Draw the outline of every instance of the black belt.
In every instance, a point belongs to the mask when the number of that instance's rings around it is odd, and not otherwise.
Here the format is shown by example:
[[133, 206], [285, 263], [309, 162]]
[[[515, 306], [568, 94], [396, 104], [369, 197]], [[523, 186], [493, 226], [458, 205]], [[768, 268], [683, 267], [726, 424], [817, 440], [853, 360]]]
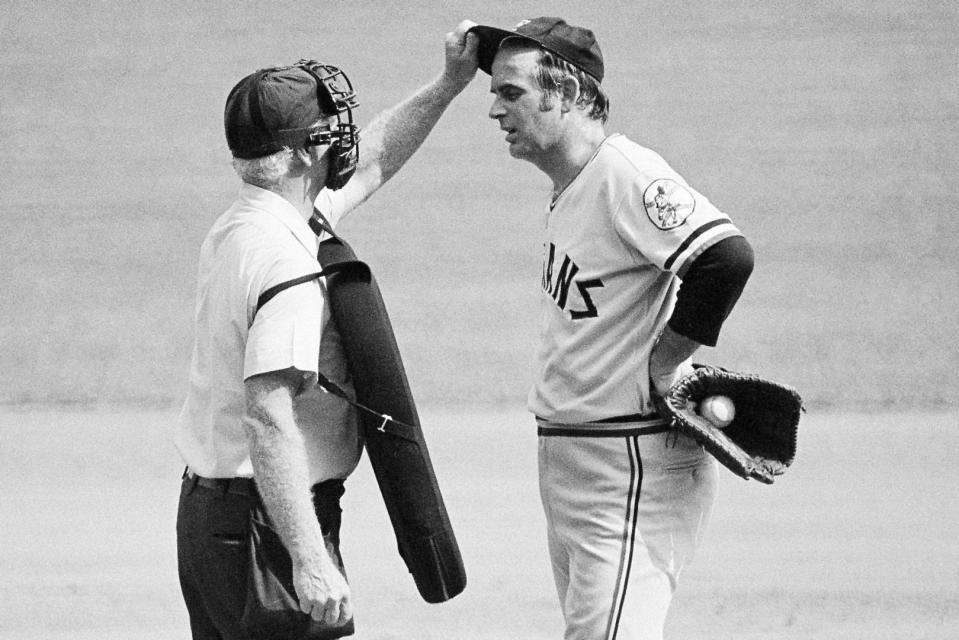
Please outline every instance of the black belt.
[[591, 437], [625, 437], [651, 435], [669, 432], [670, 427], [664, 424], [662, 425], [639, 427], [627, 427], [612, 429], [599, 429], [591, 430], [587, 428], [572, 428], [566, 429], [553, 427], [545, 428], [541, 426], [537, 429], [538, 436]]
[[185, 482], [191, 482], [194, 486], [199, 486], [216, 491], [223, 495], [228, 493], [236, 495], [247, 496], [256, 496], [256, 486], [253, 478], [238, 477], [230, 478], [208, 478], [199, 476], [188, 469], [184, 471], [183, 478]]
[[659, 417], [659, 415], [654, 413], [646, 414], [635, 413], [635, 414], [624, 415], [591, 421], [600, 424], [609, 424], [626, 423], [648, 421]]
[[[587, 421], [583, 424], [611, 424], [628, 423], [649, 421], [661, 417], [656, 413], [649, 413], [647, 414], [635, 413], [633, 414], [623, 415], [594, 420]], [[536, 414], [535, 419], [542, 421], [546, 421], [541, 417]]]
[[[257, 496], [256, 484], [253, 478], [240, 477], [228, 478], [208, 478], [199, 476], [186, 468], [182, 477], [185, 482], [191, 482], [194, 486], [199, 486], [220, 492], [222, 494], [230, 493], [245, 496]], [[344, 494], [344, 481], [340, 479], [332, 479], [315, 484], [311, 489], [314, 498], [314, 502], [328, 500], [332, 500], [338, 504], [339, 498]]]
[[537, 416], [538, 428], [537, 432], [539, 436], [592, 437], [624, 437], [651, 435], [669, 432], [670, 426], [657, 414], [634, 414], [569, 424], [561, 423], [554, 423]]

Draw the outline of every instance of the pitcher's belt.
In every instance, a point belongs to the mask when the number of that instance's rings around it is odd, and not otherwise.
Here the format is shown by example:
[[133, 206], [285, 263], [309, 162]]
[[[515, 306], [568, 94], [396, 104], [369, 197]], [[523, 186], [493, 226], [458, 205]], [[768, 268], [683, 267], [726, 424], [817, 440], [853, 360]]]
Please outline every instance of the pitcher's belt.
[[568, 423], [556, 423], [537, 417], [538, 436], [595, 437], [622, 437], [657, 434], [669, 431], [669, 427], [665, 419], [655, 414], [643, 415], [636, 415], [619, 418], [590, 422]]

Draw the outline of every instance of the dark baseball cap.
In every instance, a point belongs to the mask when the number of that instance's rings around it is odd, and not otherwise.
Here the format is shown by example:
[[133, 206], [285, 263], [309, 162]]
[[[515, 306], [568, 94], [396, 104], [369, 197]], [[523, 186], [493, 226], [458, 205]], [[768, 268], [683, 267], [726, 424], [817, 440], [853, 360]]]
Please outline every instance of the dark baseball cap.
[[224, 116], [226, 136], [229, 147], [235, 157], [249, 159], [269, 155], [285, 147], [298, 148], [306, 144], [310, 132], [322, 117], [332, 115], [323, 113], [318, 98], [317, 80], [303, 68], [292, 66], [259, 70], [245, 77], [236, 84], [227, 97]]
[[551, 52], [587, 73], [600, 83], [604, 76], [604, 66], [602, 54], [598, 43], [592, 31], [567, 24], [563, 19], [555, 17], [539, 17], [521, 22], [512, 30], [506, 30], [493, 27], [480, 25], [472, 27], [469, 31], [477, 34], [480, 40], [478, 55], [480, 69], [489, 74], [497, 51], [504, 40], [513, 38], [530, 42]]

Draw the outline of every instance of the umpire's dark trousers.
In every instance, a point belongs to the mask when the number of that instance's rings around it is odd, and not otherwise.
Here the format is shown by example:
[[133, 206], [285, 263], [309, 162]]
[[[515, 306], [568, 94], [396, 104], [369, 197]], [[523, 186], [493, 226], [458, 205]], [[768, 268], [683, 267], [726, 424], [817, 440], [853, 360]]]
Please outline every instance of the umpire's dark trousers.
[[[260, 505], [254, 482], [248, 479], [205, 479], [186, 472], [182, 481], [177, 520], [177, 541], [179, 580], [189, 615], [193, 640], [254, 640], [242, 626], [241, 621], [246, 600], [249, 556], [250, 510]], [[339, 532], [341, 520], [340, 498], [344, 492], [343, 480], [331, 480], [313, 486], [314, 506], [325, 537], [339, 554]]]

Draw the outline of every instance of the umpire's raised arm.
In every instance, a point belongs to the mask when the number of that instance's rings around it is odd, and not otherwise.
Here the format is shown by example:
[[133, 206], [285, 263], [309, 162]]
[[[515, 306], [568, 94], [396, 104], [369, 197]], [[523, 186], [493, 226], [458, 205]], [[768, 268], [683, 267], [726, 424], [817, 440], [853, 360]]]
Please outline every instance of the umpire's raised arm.
[[355, 175], [342, 190], [342, 205], [344, 213], [350, 211], [364, 201], [396, 173], [422, 144], [451, 102], [471, 81], [477, 69], [477, 35], [467, 32], [475, 23], [464, 20], [445, 37], [445, 69], [433, 80], [399, 103], [377, 115], [361, 132], [361, 152]]

